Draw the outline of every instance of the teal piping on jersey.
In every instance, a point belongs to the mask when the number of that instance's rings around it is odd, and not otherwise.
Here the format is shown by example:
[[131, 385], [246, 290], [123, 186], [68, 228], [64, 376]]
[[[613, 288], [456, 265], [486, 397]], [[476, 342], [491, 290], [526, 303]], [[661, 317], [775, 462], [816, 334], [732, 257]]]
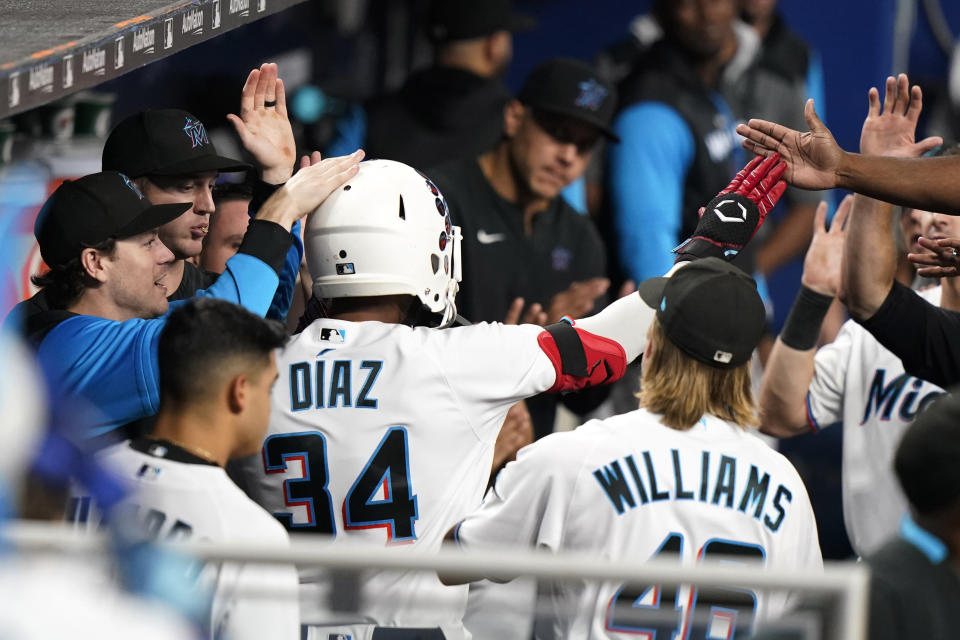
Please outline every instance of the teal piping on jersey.
[[914, 546], [927, 557], [932, 564], [938, 564], [944, 561], [949, 553], [945, 544], [938, 538], [921, 527], [907, 513], [901, 520], [899, 533], [901, 538]]
[[679, 242], [678, 237], [682, 224], [682, 207], [686, 175], [694, 159], [695, 143], [692, 132], [681, 116], [665, 103], [641, 102], [626, 108], [615, 120], [613, 128], [621, 139], [621, 143], [609, 145], [610, 191], [620, 262], [628, 276], [637, 282], [662, 275], [672, 267], [674, 256], [671, 252]]
[[[170, 311], [187, 302], [180, 301], [172, 304], [166, 315], [151, 320], [135, 319], [122, 322], [86, 315], [78, 315], [65, 320], [52, 329], [37, 349], [37, 359], [41, 366], [64, 393], [81, 397], [99, 411], [92, 424], [76, 424], [77, 432], [83, 437], [96, 437], [135, 420], [155, 414], [159, 407], [157, 348], [160, 335]], [[279, 281], [277, 274], [268, 264], [250, 255], [239, 253], [228, 259], [226, 270], [209, 289], [198, 291], [196, 295], [223, 299], [243, 306], [252, 312], [262, 316], [268, 311]]]
[[819, 433], [821, 430], [820, 426], [813, 416], [811, 406], [810, 399], [810, 395], [808, 391], [805, 400], [805, 408], [808, 425], [809, 425], [811, 430], [815, 433]]

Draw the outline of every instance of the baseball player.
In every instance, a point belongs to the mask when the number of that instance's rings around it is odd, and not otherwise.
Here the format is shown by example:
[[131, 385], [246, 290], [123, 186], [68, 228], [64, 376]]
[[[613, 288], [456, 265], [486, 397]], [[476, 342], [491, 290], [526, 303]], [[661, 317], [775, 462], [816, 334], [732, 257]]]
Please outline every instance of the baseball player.
[[[641, 353], [652, 312], [635, 294], [620, 299], [593, 317], [546, 327], [485, 323], [446, 329], [456, 318], [455, 298], [460, 278], [459, 228], [452, 226], [445, 199], [429, 179], [408, 166], [389, 161], [362, 162], [359, 174], [329, 197], [306, 226], [305, 245], [316, 297], [325, 301], [325, 317], [312, 321], [278, 356], [280, 378], [274, 390], [272, 414], [261, 457], [247, 460], [238, 468], [239, 483], [290, 530], [403, 548], [438, 549], [446, 531], [478, 504], [487, 481], [495, 439], [510, 405], [539, 392], [579, 389], [619, 379], [627, 363]], [[368, 638], [375, 625], [398, 628], [440, 628], [447, 638], [465, 637], [461, 621], [467, 587], [443, 587], [435, 575], [415, 572], [371, 572], [362, 579], [362, 625], [323, 629], [316, 637], [339, 633]], [[783, 191], [779, 165], [751, 163], [707, 209], [697, 235], [678, 249], [680, 262], [706, 255], [737, 254]], [[324, 621], [318, 604], [301, 600], [304, 623]]]
[[[893, 454], [902, 435], [914, 418], [945, 391], [936, 385], [905, 373], [902, 361], [882, 345], [858, 323], [848, 319], [833, 342], [816, 350], [820, 314], [831, 304], [839, 286], [844, 224], [852, 202], [851, 196], [840, 206], [828, 232], [824, 230], [824, 207], [818, 210], [813, 240], [805, 261], [801, 289], [788, 322], [770, 354], [760, 391], [761, 431], [777, 437], [789, 437], [842, 423], [844, 427], [842, 480], [844, 523], [853, 548], [860, 556], [872, 553], [897, 530], [901, 518], [907, 511], [907, 503], [892, 471]], [[932, 304], [960, 311], [960, 287], [947, 277], [942, 285], [919, 292], [921, 296]], [[924, 236], [937, 238], [960, 234], [960, 226], [946, 215], [923, 213]], [[810, 325], [806, 332], [798, 322]]]
[[[642, 361], [641, 409], [626, 414], [589, 422], [574, 431], [551, 435], [521, 450], [516, 461], [506, 466], [482, 505], [452, 530], [450, 537], [465, 548], [534, 547], [557, 551], [591, 552], [608, 559], [642, 559], [675, 556], [685, 565], [725, 556], [727, 562], [753, 562], [784, 571], [822, 566], [814, 516], [802, 481], [789, 461], [743, 428], [756, 420], [748, 364], [765, 325], [764, 307], [751, 278], [725, 262], [712, 258], [691, 263], [668, 278], [647, 279], [639, 288], [640, 298], [656, 312]], [[739, 637], [748, 633], [754, 619], [773, 620], [786, 609], [788, 593], [698, 588], [686, 585], [678, 589], [649, 585], [641, 587], [578, 580], [541, 586], [549, 596], [552, 618], [538, 636], [568, 638], [604, 638], [643, 634], [658, 638], [717, 637]]]
[[[762, 431], [778, 437], [788, 437], [843, 423], [842, 489], [845, 527], [853, 548], [860, 556], [870, 554], [897, 531], [901, 517], [907, 512], [907, 503], [891, 468], [895, 447], [911, 421], [943, 392], [943, 388], [905, 372], [902, 360], [885, 347], [861, 324], [847, 320], [832, 343], [815, 350], [824, 314], [839, 290], [845, 242], [845, 226], [855, 204], [852, 195], [843, 201], [827, 232], [824, 226], [825, 205], [821, 205], [814, 223], [814, 237], [804, 262], [800, 291], [769, 358], [759, 395]], [[870, 96], [872, 107], [864, 127], [864, 135], [883, 127], [902, 133], [902, 139], [911, 140], [917, 120], [879, 111], [879, 96], [872, 90]], [[920, 212], [923, 237], [937, 239], [960, 235], [960, 225], [948, 216]], [[960, 286], [951, 278], [944, 278], [941, 286], [919, 292], [926, 301], [947, 309], [960, 310]], [[871, 244], [869, 251], [894, 258], [893, 234], [883, 233], [885, 245]], [[870, 147], [870, 137], [863, 137], [869, 153], [883, 153], [889, 150], [887, 143]], [[906, 236], [904, 243], [916, 251], [914, 239]]]
[[[269, 412], [270, 390], [278, 375], [272, 351], [285, 343], [286, 334], [281, 324], [264, 320], [229, 302], [202, 297], [187, 303], [172, 313], [159, 340], [161, 408], [152, 434], [105, 449], [100, 456], [101, 463], [131, 485], [131, 494], [108, 514], [117, 526], [129, 519], [151, 539], [184, 539], [288, 545], [288, 534], [274, 518], [251, 500], [227, 477], [224, 467], [228, 459], [249, 455], [260, 447]], [[208, 621], [209, 637], [230, 639], [299, 638], [299, 612], [296, 597], [298, 578], [294, 566], [227, 563], [203, 567], [196, 584], [196, 598], [203, 598], [209, 590], [214, 596]], [[270, 597], [243, 596], [252, 590], [276, 590]]]

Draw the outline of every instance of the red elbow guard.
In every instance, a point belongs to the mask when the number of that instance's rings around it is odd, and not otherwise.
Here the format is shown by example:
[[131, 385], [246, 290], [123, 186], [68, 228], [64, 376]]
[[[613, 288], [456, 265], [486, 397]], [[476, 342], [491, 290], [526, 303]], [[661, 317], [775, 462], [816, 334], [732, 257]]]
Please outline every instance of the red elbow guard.
[[556, 372], [556, 383], [547, 391], [552, 392], [569, 392], [612, 382], [621, 378], [624, 374], [628, 363], [624, 349], [618, 342], [577, 328], [566, 322], [560, 322], [545, 328], [538, 336], [538, 343], [553, 364]]

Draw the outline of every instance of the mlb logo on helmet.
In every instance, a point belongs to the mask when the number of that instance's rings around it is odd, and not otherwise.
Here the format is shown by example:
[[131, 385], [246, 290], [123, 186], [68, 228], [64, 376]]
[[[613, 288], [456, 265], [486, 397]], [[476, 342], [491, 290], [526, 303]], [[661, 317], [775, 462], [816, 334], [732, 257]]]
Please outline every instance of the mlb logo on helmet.
[[203, 124], [198, 120], [187, 117], [183, 130], [190, 140], [193, 149], [210, 143]]

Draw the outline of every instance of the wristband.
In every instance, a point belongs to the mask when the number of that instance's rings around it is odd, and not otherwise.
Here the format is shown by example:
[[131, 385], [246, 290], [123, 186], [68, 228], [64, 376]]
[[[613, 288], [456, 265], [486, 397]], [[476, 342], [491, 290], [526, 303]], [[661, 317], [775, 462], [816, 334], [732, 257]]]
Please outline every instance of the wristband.
[[818, 293], [805, 286], [801, 285], [779, 337], [782, 342], [789, 347], [802, 351], [813, 349], [817, 344], [821, 326], [834, 297]]

